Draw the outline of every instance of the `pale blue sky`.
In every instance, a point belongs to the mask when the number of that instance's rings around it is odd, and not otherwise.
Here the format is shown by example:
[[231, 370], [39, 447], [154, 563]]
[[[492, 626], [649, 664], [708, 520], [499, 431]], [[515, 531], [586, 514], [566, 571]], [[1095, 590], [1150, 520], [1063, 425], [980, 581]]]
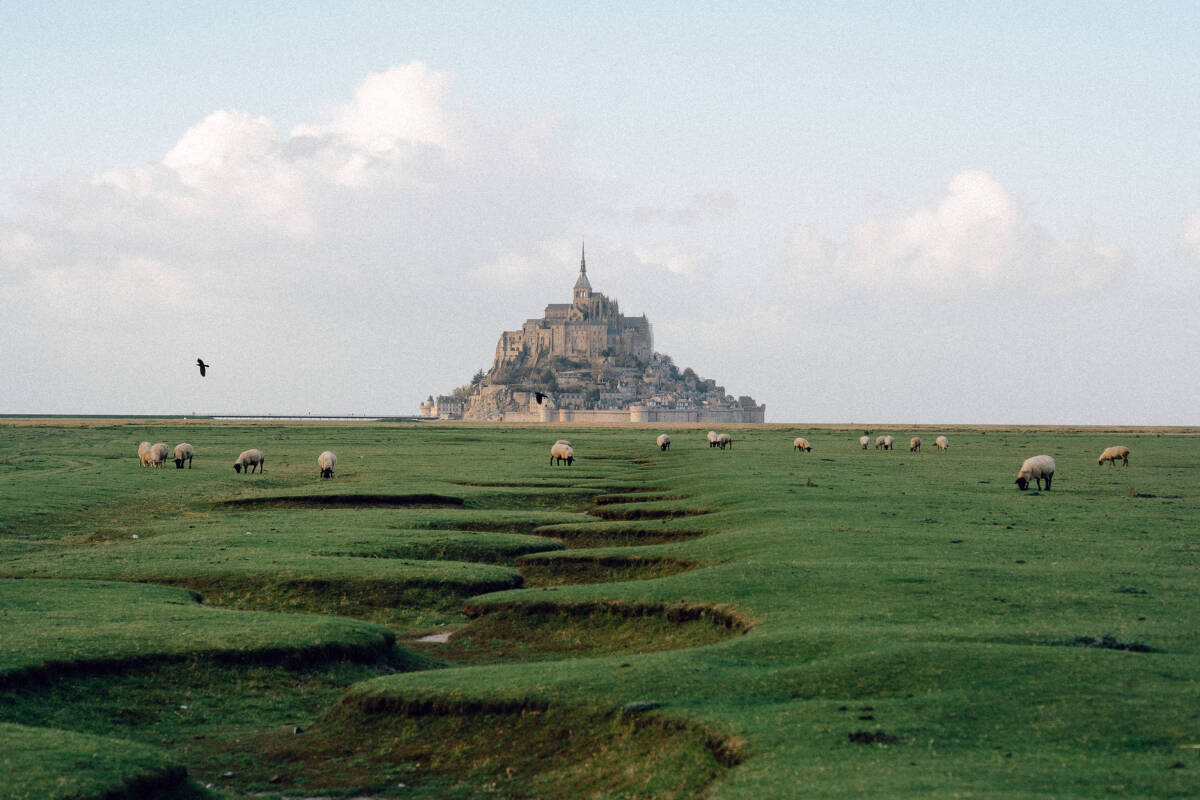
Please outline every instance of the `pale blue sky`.
[[[375, 2], [247, 4], [0, 3], [0, 107], [4, 108], [5, 147], [0, 149], [0, 224], [18, 241], [50, 242], [16, 266], [0, 263], [0, 303], [37, 303], [42, 292], [68, 293], [74, 273], [55, 260], [104, 251], [110, 265], [146, 258], [183, 282], [208, 263], [202, 249], [91, 241], [78, 230], [99, 200], [80, 197], [91, 176], [158, 165], [187, 133], [220, 109], [270, 119], [282, 142], [297, 125], [322, 125], [338, 115], [369, 76], [420, 61], [445, 80], [437, 106], [474, 135], [469, 166], [432, 194], [346, 194], [328, 213], [369, 205], [377, 227], [410, 208], [439, 221], [443, 231], [420, 227], [421, 246], [360, 233], [351, 243], [327, 233], [320, 263], [337, 262], [369, 283], [393, 252], [413, 287], [424, 269], [463, 278], [507, 263], [511, 309], [482, 317], [445, 360], [404, 362], [427, 375], [372, 397], [374, 405], [447, 390], [490, 360], [496, 334], [562, 299], [529, 277], [573, 268], [558, 252], [584, 232], [595, 242], [595, 285], [655, 321], [659, 347], [734, 390], [760, 396], [785, 419], [852, 416], [928, 421], [916, 385], [901, 398], [871, 397], [848, 409], [746, 365], [750, 342], [735, 346], [725, 335], [749, 309], [766, 309], [777, 336], [813, 337], [786, 309], [887, 291], [929, 293], [931, 284], [890, 277], [879, 284], [860, 264], [893, 271], [938, 269], [936, 298], [954, 297], [964, 321], [947, 338], [1003, 349], [1002, 316], [973, 324], [968, 308], [987, 316], [1011, 301], [1024, 325], [1041, 309], [994, 278], [1015, 263], [1061, 263], [1067, 250], [1104, 253], [1101, 274], [1056, 290], [1048, 306], [1072, 321], [1061, 334], [1083, 359], [1146, 369], [1166, 394], [1154, 420], [1129, 403], [1110, 406], [1073, 391], [1067, 421], [1194, 422], [1195, 376], [1179, 375], [1181, 339], [1197, 331], [1194, 311], [1155, 312], [1160, 300], [1195, 291], [1200, 247], [1180, 244], [1200, 200], [1200, 8], [1193, 4], [757, 3], [412, 4]], [[1140, 342], [1092, 347], [1082, 328], [1095, 307], [1122, 300], [1138, 305]], [[181, 236], [154, 193], [142, 194], [119, 225], [149, 230], [164, 243]], [[986, 241], [944, 237], [947, 220], [983, 219], [1009, 199], [1020, 210]], [[868, 355], [829, 343], [829, 381], [840, 363], [903, 360], [904, 321]], [[947, 421], [1003, 421], [1004, 407], [945, 398], [935, 412]], [[536, 168], [499, 167], [492, 147], [528, 136], [536, 137]], [[737, 286], [708, 337], [685, 334], [710, 294]], [[943, 375], [964, 352], [929, 342], [929, 376]], [[260, 264], [278, 243], [247, 233], [240, 257]], [[962, 173], [966, 200], [922, 221], [921, 210], [936, 211]], [[1043, 354], [1038, 369], [1059, 382], [1078, 378]], [[829, 246], [796, 261], [798, 231]], [[989, 274], [988, 292], [957, 286], [958, 277]], [[3, 410], [37, 410], [44, 401], [33, 391]], [[308, 306], [300, 304], [279, 319], [297, 327]], [[351, 404], [350, 394], [325, 393], [314, 402]], [[764, 365], [786, 364], [793, 353], [760, 354]], [[29, 368], [61, 356], [47, 343]], [[421, 305], [438, 308], [439, 287], [431, 286]], [[974, 264], [972, 253], [994, 247], [1000, 255]], [[851, 382], [842, 390], [863, 398], [874, 390]], [[238, 402], [232, 394], [210, 398], [223, 411]], [[1071, 274], [1094, 275], [1081, 255]], [[661, 309], [663, 292], [688, 299]], [[109, 406], [135, 402], [114, 389]], [[864, 313], [861, 331], [882, 324]]]

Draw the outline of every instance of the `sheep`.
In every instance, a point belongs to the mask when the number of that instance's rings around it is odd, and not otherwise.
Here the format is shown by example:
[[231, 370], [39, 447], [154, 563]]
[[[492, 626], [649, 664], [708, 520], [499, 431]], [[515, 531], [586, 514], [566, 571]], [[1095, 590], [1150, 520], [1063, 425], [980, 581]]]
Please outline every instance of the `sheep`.
[[867, 450], [870, 444], [870, 438], [867, 434], [860, 437], [859, 442], [862, 450]]
[[935, 440], [935, 444], [936, 448], [940, 451], [947, 451], [949, 446], [947, 437], [943, 435], [939, 435]]
[[723, 451], [727, 447], [731, 449], [733, 442], [732, 437], [728, 434], [722, 433], [717, 436], [716, 445], [718, 447]]
[[240, 473], [244, 470], [249, 474], [257, 468], [260, 474], [264, 470], [265, 462], [265, 456], [263, 452], [257, 449], [249, 449], [241, 453], [238, 457], [233, 466], [235, 472]]
[[151, 442], [144, 441], [139, 444], [138, 450], [138, 454], [141, 466], [145, 467], [150, 465]]
[[1048, 455], [1039, 455], [1028, 458], [1023, 462], [1015, 482], [1023, 492], [1027, 488], [1030, 480], [1035, 480], [1040, 491], [1042, 487], [1040, 481], [1045, 480], [1045, 488], [1048, 492], [1051, 487], [1051, 481], [1056, 469], [1054, 459]]
[[189, 443], [180, 443], [175, 447], [173, 455], [174, 461], [177, 469], [182, 469], [185, 459], [188, 464], [188, 469], [191, 469], [194, 452], [193, 446]]
[[808, 452], [812, 449], [807, 439], [802, 437], [797, 437], [793, 444], [794, 450], [798, 450]]
[[883, 448], [885, 439], [886, 437], [883, 435], [879, 435], [875, 440], [874, 447], [878, 450]]
[[337, 462], [337, 456], [332, 452], [327, 450], [321, 453], [318, 457], [317, 462], [320, 469], [321, 478], [326, 479], [333, 477], [333, 470]]
[[670, 436], [664, 433], [659, 435], [656, 440], [657, 444], [662, 451], [668, 450], [670, 446], [671, 440]]
[[921, 441], [920, 437], [913, 437], [910, 439], [910, 443], [909, 452], [919, 452], [921, 447]]
[[707, 438], [710, 448], [717, 447], [717, 442], [718, 434], [714, 431], [710, 430], [707, 434]]
[[561, 464], [564, 460], [569, 467], [573, 461], [573, 448], [569, 445], [560, 440], [553, 445], [550, 451], [550, 465]]
[[167, 444], [161, 442], [153, 444], [150, 450], [149, 461], [150, 465], [155, 468], [159, 468], [163, 467], [170, 451]]
[[1111, 466], [1115, 466], [1115, 460], [1123, 460], [1124, 466], [1128, 466], [1128, 462], [1130, 451], [1128, 447], [1122, 446], [1112, 446], [1105, 449], [1099, 457], [1098, 464], [1101, 465], [1107, 460]]
[[884, 435], [878, 437], [875, 442], [875, 449], [891, 450], [894, 449], [894, 437], [890, 435]]

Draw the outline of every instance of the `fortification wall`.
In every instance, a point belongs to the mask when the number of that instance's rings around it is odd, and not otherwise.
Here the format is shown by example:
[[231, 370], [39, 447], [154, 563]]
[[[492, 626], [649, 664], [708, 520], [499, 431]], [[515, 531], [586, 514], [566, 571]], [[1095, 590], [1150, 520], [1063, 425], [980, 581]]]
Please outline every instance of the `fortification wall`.
[[486, 416], [491, 421], [511, 423], [565, 423], [581, 425], [618, 425], [636, 423], [671, 423], [682, 424], [691, 423], [721, 425], [755, 423], [763, 423], [765, 419], [765, 405], [749, 409], [651, 409], [635, 406], [627, 409], [613, 410], [588, 410], [554, 409], [544, 406], [534, 411], [506, 411]]

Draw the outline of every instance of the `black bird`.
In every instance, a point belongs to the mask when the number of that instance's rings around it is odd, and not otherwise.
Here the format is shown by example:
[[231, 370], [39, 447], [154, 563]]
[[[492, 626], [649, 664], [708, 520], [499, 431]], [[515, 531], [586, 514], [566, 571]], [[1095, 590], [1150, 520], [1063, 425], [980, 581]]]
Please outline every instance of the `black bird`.
[[540, 406], [543, 402], [547, 397], [546, 393], [535, 392], [536, 401]]
[[206, 370], [210, 365], [206, 364], [201, 358], [197, 358], [196, 363], [199, 368], [200, 373], [203, 378], [206, 374]]

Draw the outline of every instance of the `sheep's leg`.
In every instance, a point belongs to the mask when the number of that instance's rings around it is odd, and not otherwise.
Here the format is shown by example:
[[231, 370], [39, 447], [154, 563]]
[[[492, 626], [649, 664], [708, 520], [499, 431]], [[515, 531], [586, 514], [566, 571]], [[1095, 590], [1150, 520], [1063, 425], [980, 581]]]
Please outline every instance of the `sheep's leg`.
[[1047, 477], [1046, 475], [1046, 491], [1049, 491], [1051, 489], [1051, 485], [1052, 475], [1048, 475]]

